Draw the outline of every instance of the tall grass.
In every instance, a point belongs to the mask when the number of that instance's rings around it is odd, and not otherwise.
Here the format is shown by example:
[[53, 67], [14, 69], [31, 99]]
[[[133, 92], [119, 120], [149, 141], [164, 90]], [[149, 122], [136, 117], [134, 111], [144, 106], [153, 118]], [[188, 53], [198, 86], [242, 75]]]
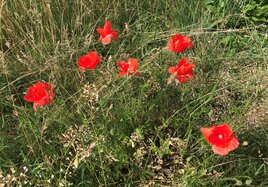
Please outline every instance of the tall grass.
[[[1, 24], [0, 107], [1, 114], [0, 141], [0, 184], [12, 185], [57, 186], [187, 186], [222, 186], [245, 185], [262, 186], [267, 185], [267, 116], [265, 112], [267, 108], [267, 26], [251, 24], [242, 13], [245, 2], [227, 0], [214, 3], [200, 0], [146, 1], [135, 0], [129, 1], [112, 0], [90, 1], [81, 0], [73, 1], [53, 0], [55, 1], [3, 0], [0, 5]], [[200, 127], [219, 124], [223, 122], [229, 123], [237, 134], [241, 146], [226, 157], [215, 156], [200, 134]], [[50, 105], [34, 112], [31, 105], [23, 100], [23, 94], [29, 85], [42, 80], [55, 85], [56, 98]], [[177, 86], [167, 84], [168, 75], [167, 67], [174, 66], [181, 57], [188, 57], [195, 65], [195, 78], [186, 84]], [[186, 51], [183, 55], [174, 55], [165, 49], [167, 39], [174, 33], [182, 33], [190, 37], [193, 41], [194, 48]], [[141, 78], [130, 76], [122, 79], [117, 76], [116, 61], [122, 60], [125, 55], [139, 59]], [[102, 61], [96, 70], [81, 73], [76, 65], [77, 58], [91, 50], [96, 50], [102, 57]], [[99, 43], [96, 28], [103, 25], [106, 20], [111, 21], [113, 28], [119, 31], [119, 39], [104, 47]]]

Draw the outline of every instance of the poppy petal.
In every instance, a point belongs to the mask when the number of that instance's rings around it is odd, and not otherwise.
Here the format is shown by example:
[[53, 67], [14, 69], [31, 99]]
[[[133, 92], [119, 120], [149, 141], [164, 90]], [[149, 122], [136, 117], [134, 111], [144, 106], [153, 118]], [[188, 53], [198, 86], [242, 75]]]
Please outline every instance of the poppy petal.
[[128, 61], [129, 65], [129, 69], [133, 71], [136, 71], [138, 68], [138, 60], [135, 58], [129, 58]]
[[81, 56], [78, 61], [77, 64], [80, 68], [85, 69], [87, 68], [89, 61], [89, 59], [87, 55], [83, 55], [85, 56]]
[[186, 67], [186, 71], [185, 69], [186, 72], [192, 71], [192, 70], [195, 65], [191, 63], [188, 63]]
[[222, 147], [214, 145], [212, 145], [212, 149], [215, 154], [218, 154], [223, 156], [228, 154], [230, 150], [229, 151], [228, 147]]
[[104, 25], [104, 30], [109, 31], [111, 30], [111, 24], [108, 20]]
[[96, 66], [99, 62], [100, 64], [100, 58], [98, 54], [94, 51], [92, 52], [90, 52], [89, 51], [88, 56], [92, 63], [93, 64]]
[[112, 36], [110, 35], [109, 35], [105, 36], [105, 37], [101, 39], [101, 42], [104, 44], [102, 45], [106, 45], [110, 43], [112, 39]]
[[214, 128], [214, 127], [205, 128], [203, 127], [202, 126], [201, 131], [205, 138], [208, 144], [209, 142], [210, 144], [209, 139], [210, 134], [212, 134], [212, 132]]
[[112, 39], [117, 39], [118, 35], [117, 31], [111, 29], [111, 24], [109, 21], [104, 24], [104, 28], [97, 28], [97, 31], [100, 35], [100, 37], [98, 41], [103, 43], [103, 45], [106, 45], [110, 43]]
[[214, 145], [212, 147], [214, 153], [221, 155], [226, 155], [231, 151], [232, 151], [238, 147], [239, 146], [239, 142], [238, 141], [236, 138], [233, 138], [230, 142], [228, 146], [227, 147], [223, 147]]
[[176, 34], [172, 36], [169, 40], [167, 44], [167, 48], [170, 50], [174, 52], [183, 52], [186, 48], [191, 47], [192, 47], [191, 40], [189, 37], [181, 35], [182, 34]]
[[180, 68], [184, 65], [188, 63], [188, 59], [187, 58], [183, 58], [178, 62], [177, 67], [178, 68]]
[[170, 40], [167, 44], [167, 48], [171, 51], [175, 51], [174, 50], [173, 46]]
[[33, 102], [37, 99], [36, 98], [34, 94], [34, 86], [33, 88], [32, 86], [28, 88], [25, 95], [24, 96], [24, 100], [28, 102]]
[[194, 77], [194, 76], [193, 72], [189, 72], [191, 73], [186, 74], [187, 77], [193, 79]]
[[232, 150], [236, 149], [237, 147], [238, 149], [239, 143], [239, 142], [236, 137], [233, 137], [231, 141], [230, 140], [230, 145], [228, 147]]
[[96, 52], [92, 51], [90, 52], [87, 53], [89, 54], [81, 56], [78, 61], [77, 64], [77, 66], [80, 66], [78, 67], [84, 70], [87, 69], [91, 69], [91, 70], [96, 68], [97, 64], [101, 63], [100, 62], [100, 58], [98, 54]]
[[105, 30], [101, 28], [98, 28], [96, 29], [97, 31], [100, 35], [100, 39], [99, 40], [101, 40], [101, 38], [105, 37], [106, 35], [106, 34]]
[[33, 107], [36, 112], [37, 110], [37, 106], [41, 106], [49, 104], [53, 99], [55, 97], [55, 93], [54, 95], [53, 90], [54, 86], [44, 82], [37, 82], [32, 86], [28, 87], [27, 91], [24, 97], [24, 100], [28, 102], [33, 102]]
[[119, 65], [119, 70], [122, 71], [126, 71], [126, 73], [129, 67], [129, 64], [127, 62], [123, 61], [120, 62], [117, 62], [118, 67]]
[[175, 73], [177, 70], [177, 68], [175, 67], [170, 67], [168, 70], [169, 73]]
[[112, 39], [117, 39], [118, 37], [118, 32], [116, 31], [112, 31]]
[[135, 58], [129, 58], [127, 62], [123, 61], [121, 61], [117, 62], [117, 66], [118, 65], [120, 71], [123, 71], [117, 74], [120, 76], [121, 77], [126, 74], [137, 74], [135, 75], [140, 76], [140, 74], [141, 73], [137, 72], [138, 66], [138, 60]]
[[182, 82], [182, 84], [187, 82], [188, 80], [189, 79], [185, 76], [179, 76], [178, 79], [181, 84]]

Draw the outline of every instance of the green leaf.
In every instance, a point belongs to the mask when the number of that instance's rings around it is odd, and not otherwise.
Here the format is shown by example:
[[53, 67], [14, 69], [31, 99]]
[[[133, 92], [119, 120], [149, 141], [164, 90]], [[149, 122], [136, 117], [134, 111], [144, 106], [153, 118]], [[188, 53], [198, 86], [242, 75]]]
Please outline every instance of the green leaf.
[[243, 184], [244, 183], [240, 180], [236, 179], [236, 181], [235, 185], [238, 186], [242, 186]]
[[254, 181], [250, 178], [245, 181], [246, 185], [249, 185]]
[[211, 25], [210, 23], [209, 28], [213, 28], [214, 27], [220, 23], [221, 23], [225, 20], [222, 18], [217, 20], [215, 20]]
[[223, 8], [225, 4], [224, 1], [221, 1], [220, 3], [220, 7]]
[[225, 45], [226, 45], [231, 41], [232, 37], [230, 36], [226, 36], [228, 37], [223, 38], [220, 42]]

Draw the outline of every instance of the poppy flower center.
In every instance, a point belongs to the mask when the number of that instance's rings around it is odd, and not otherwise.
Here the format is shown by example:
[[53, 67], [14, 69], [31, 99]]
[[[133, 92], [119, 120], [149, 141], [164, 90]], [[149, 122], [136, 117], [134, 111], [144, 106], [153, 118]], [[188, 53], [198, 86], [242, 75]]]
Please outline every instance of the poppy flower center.
[[212, 144], [220, 146], [224, 146], [225, 144], [229, 142], [230, 138], [229, 136], [228, 138], [228, 135], [224, 133], [215, 133], [215, 132], [209, 136], [209, 139]]

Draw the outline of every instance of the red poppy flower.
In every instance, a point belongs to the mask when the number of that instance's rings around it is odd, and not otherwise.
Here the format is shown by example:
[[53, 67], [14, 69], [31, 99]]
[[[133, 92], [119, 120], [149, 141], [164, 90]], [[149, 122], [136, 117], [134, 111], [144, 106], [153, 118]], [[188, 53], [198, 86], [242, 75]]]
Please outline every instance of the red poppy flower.
[[100, 59], [99, 55], [95, 52], [90, 52], [86, 55], [84, 55], [80, 57], [77, 63], [77, 64], [80, 68], [84, 70], [87, 69], [95, 69], [97, 65], [98, 63], [99, 65]]
[[182, 52], [187, 48], [189, 47], [190, 48], [192, 47], [191, 40], [189, 37], [181, 35], [182, 34], [177, 34], [173, 35], [170, 39], [167, 44], [167, 48], [171, 51], [176, 52]]
[[42, 106], [47, 105], [52, 101], [55, 96], [55, 95], [53, 92], [53, 90], [54, 86], [44, 82], [37, 82], [32, 86], [28, 87], [25, 95], [24, 96], [24, 100], [28, 102], [32, 102], [34, 103], [33, 106], [34, 110], [37, 111], [37, 106]]
[[117, 64], [119, 67], [120, 72], [117, 74], [121, 77], [124, 76], [126, 74], [135, 74], [139, 76], [141, 75], [139, 74], [141, 73], [137, 72], [138, 66], [138, 60], [135, 58], [130, 58], [129, 57], [128, 62], [123, 61], [119, 62], [117, 62]]
[[226, 155], [231, 151], [237, 148], [239, 144], [239, 143], [231, 128], [225, 123], [222, 124], [217, 126], [213, 126], [208, 128], [201, 128], [201, 132], [202, 132], [207, 142], [212, 145], [212, 150], [213, 148], [214, 153], [221, 155]]
[[188, 78], [194, 78], [193, 71], [194, 64], [188, 63], [188, 59], [186, 58], [182, 58], [178, 63], [176, 67], [170, 67], [168, 70], [168, 72], [173, 74], [174, 72], [176, 75], [177, 80], [181, 83], [184, 83], [188, 81]]
[[100, 41], [104, 44], [102, 45], [106, 45], [110, 43], [112, 39], [117, 39], [118, 35], [117, 31], [111, 29], [111, 24], [109, 21], [105, 23], [104, 28], [97, 28], [97, 31], [100, 35], [99, 41]]

